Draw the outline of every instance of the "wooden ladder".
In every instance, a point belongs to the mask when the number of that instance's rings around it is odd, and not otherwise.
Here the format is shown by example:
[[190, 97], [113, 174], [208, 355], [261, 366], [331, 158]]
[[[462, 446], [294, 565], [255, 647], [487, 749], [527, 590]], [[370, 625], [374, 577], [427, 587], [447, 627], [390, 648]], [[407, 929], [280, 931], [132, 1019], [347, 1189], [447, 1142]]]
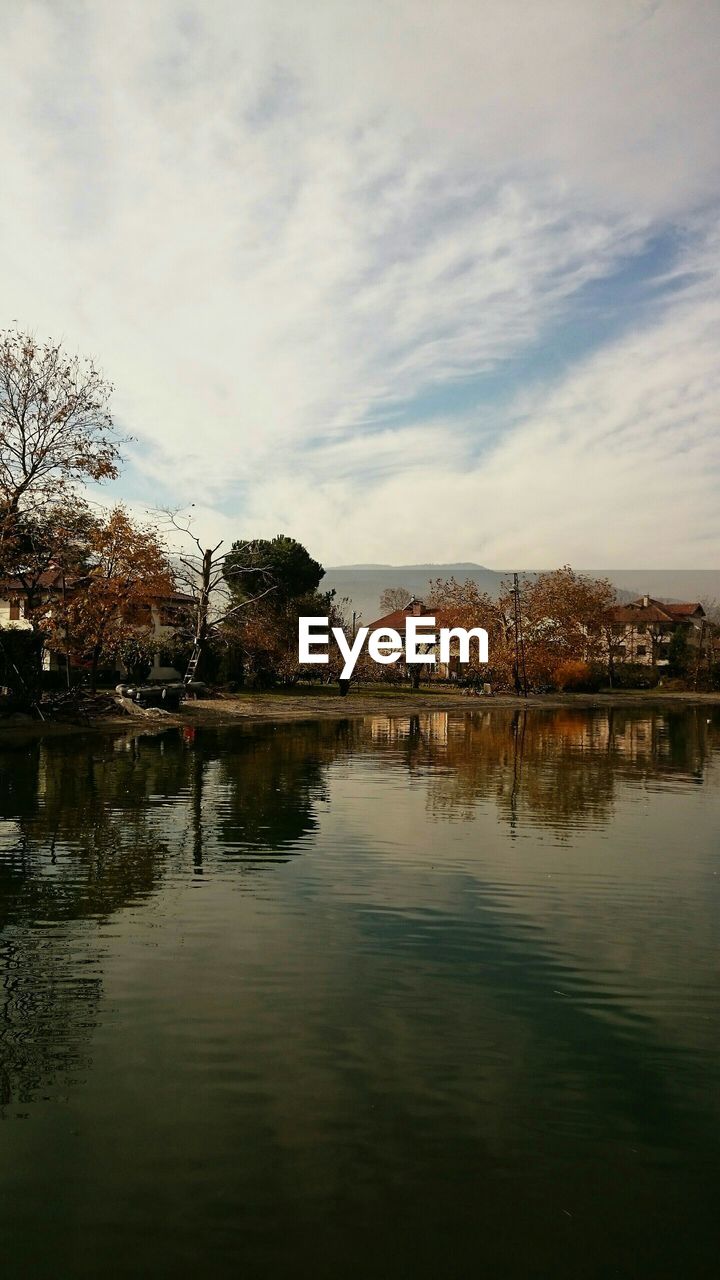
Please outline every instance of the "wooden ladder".
[[193, 680], [195, 675], [202, 651], [200, 645], [195, 644], [190, 657], [183, 681], [184, 686], [189, 685]]

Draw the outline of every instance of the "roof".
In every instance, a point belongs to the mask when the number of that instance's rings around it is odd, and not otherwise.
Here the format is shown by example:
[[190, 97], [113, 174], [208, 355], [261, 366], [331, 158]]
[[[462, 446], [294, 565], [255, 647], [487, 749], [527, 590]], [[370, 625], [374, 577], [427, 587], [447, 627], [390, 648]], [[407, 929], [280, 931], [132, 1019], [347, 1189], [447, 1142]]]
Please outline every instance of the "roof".
[[[63, 586], [69, 591], [82, 586], [86, 578], [66, 575], [63, 585], [63, 573], [60, 568], [53, 567], [41, 573], [35, 581], [28, 575], [33, 583], [34, 589], [49, 591], [62, 591]], [[167, 594], [157, 596], [157, 603], [169, 605], [191, 605], [195, 603], [193, 596], [180, 591], [172, 591]], [[20, 578], [16, 576], [0, 578], [0, 592], [22, 595], [27, 592], [26, 583]]]
[[673, 603], [656, 600], [650, 597], [640, 597], [635, 601], [625, 604], [614, 606], [605, 611], [604, 616], [607, 621], [618, 623], [670, 623], [689, 619], [695, 616], [705, 617], [704, 609], [699, 602], [677, 602]]
[[163, 603], [167, 604], [192, 605], [196, 603], [195, 597], [189, 594], [180, 591], [176, 591], [158, 598]]
[[678, 602], [674, 603], [666, 603], [662, 606], [673, 617], [689, 617], [694, 615], [705, 616], [705, 611], [702, 605], [698, 602]]
[[[36, 580], [32, 579], [32, 574], [27, 575], [31, 580], [36, 583], [37, 587], [45, 590], [62, 589], [63, 577], [62, 572], [59, 568], [53, 567], [42, 572]], [[21, 593], [26, 590], [25, 582], [17, 576], [0, 578], [0, 588], [4, 590], [13, 591]], [[68, 587], [74, 580], [69, 577], [65, 579]]]
[[368, 624], [369, 631], [393, 629], [404, 637], [406, 631], [408, 618], [429, 617], [435, 617], [436, 627], [451, 626], [452, 624], [447, 617], [446, 612], [441, 609], [435, 609], [431, 606], [425, 606], [422, 601], [412, 600], [403, 608], [395, 610]]

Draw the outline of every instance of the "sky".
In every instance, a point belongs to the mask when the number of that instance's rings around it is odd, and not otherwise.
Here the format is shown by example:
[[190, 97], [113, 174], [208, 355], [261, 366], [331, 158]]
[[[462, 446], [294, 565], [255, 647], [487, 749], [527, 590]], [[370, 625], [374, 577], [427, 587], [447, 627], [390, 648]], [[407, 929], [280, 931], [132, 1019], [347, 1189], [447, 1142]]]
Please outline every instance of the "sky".
[[4, 34], [0, 50], [0, 327], [15, 324], [95, 359], [113, 383], [117, 427], [130, 439], [123, 475], [101, 495], [136, 510], [194, 505], [195, 526], [203, 541], [291, 534], [324, 563], [473, 561], [488, 565], [715, 568], [720, 527], [720, 294], [717, 287], [720, 195], [720, 4], [696, 0], [306, 0], [23, 2], [0, 0]]

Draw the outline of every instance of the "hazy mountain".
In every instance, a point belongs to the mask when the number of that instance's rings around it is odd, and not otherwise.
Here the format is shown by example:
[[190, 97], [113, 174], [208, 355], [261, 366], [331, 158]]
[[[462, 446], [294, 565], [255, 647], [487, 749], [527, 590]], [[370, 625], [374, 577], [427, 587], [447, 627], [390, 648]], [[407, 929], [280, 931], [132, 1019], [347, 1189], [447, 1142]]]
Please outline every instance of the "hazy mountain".
[[380, 597], [383, 590], [391, 586], [404, 586], [420, 600], [428, 594], [429, 584], [433, 579], [455, 577], [474, 580], [482, 590], [493, 596], [500, 594], [501, 584], [506, 575], [480, 566], [459, 564], [450, 565], [434, 564], [406, 566], [345, 566], [327, 569], [322, 585], [325, 589], [334, 588], [339, 599], [348, 598], [352, 601], [349, 609], [355, 609], [364, 622], [370, 622], [380, 616]]
[[378, 564], [369, 563], [335, 566], [327, 572], [338, 573], [348, 571], [388, 571], [395, 572], [405, 570], [425, 570], [434, 572], [440, 570], [447, 570], [457, 573], [458, 570], [484, 572], [493, 572], [473, 562], [464, 562], [451, 564], [435, 563], [404, 565]]
[[[475, 581], [480, 589], [492, 596], [500, 595], [503, 583], [512, 577], [512, 571], [491, 569], [472, 563], [402, 565], [362, 564], [331, 567], [327, 570], [322, 585], [325, 589], [334, 588], [339, 599], [347, 598], [351, 601], [350, 610], [355, 609], [365, 623], [375, 620], [380, 614], [380, 595], [389, 586], [403, 586], [421, 600], [427, 595], [430, 582], [436, 578], [455, 578]], [[617, 587], [620, 598], [628, 599], [647, 594], [661, 599], [676, 600], [720, 599], [720, 570], [629, 570], [580, 570], [594, 577], [607, 577]], [[519, 570], [529, 575], [539, 570]]]

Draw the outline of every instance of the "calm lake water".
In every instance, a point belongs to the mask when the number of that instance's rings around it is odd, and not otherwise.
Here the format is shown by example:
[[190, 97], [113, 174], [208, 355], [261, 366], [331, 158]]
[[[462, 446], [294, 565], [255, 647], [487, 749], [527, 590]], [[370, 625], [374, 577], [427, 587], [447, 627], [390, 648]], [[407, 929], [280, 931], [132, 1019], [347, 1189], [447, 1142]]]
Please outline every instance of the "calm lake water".
[[700, 710], [472, 712], [130, 736], [53, 739], [0, 749], [0, 1272], [9, 1278], [186, 1277], [568, 1277], [708, 1277], [717, 1275], [720, 1154], [720, 712]]

